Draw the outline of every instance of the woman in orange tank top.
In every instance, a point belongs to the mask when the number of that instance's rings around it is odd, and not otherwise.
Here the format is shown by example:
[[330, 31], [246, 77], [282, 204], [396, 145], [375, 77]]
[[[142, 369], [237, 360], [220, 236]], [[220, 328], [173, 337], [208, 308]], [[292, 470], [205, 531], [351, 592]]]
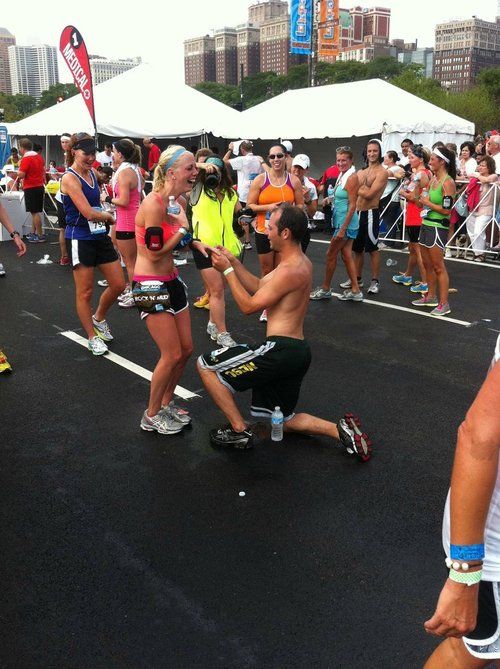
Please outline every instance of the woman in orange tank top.
[[[280, 144], [275, 144], [270, 149], [268, 158], [271, 167], [252, 181], [246, 206], [250, 208], [257, 214], [255, 229], [255, 240], [262, 277], [272, 271], [279, 262], [277, 255], [271, 248], [267, 234], [266, 221], [281, 202], [288, 202], [302, 207], [304, 202], [302, 189], [299, 179], [286, 171], [286, 149]], [[262, 322], [268, 319], [265, 311], [261, 315]]]

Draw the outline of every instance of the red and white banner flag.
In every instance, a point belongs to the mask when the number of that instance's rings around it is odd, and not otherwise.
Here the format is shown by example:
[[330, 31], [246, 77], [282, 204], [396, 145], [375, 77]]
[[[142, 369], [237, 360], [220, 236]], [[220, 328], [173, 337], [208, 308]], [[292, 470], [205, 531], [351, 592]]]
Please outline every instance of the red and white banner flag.
[[96, 125], [92, 79], [87, 49], [85, 43], [79, 31], [73, 26], [66, 26], [62, 32], [60, 40], [60, 51], [73, 76], [75, 84], [80, 91], [90, 114], [96, 132]]

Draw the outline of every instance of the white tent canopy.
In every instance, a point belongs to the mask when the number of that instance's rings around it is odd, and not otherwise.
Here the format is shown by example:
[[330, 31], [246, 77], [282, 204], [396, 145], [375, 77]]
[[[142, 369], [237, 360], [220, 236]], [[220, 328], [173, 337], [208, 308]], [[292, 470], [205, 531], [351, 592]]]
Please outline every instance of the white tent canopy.
[[459, 144], [474, 135], [474, 124], [448, 112], [383, 80], [374, 79], [363, 81], [302, 89], [290, 90], [243, 112], [241, 119], [245, 137], [268, 139], [284, 138], [291, 139], [347, 138], [352, 137], [381, 136], [384, 150], [400, 147], [401, 138], [408, 136], [425, 145], [432, 145], [438, 138], [445, 142], [451, 141]]
[[[208, 132], [221, 137], [237, 132], [240, 116], [238, 112], [182, 83], [173, 82], [165, 69], [143, 64], [95, 87], [94, 92], [97, 127], [98, 133], [114, 137], [135, 137], [178, 138], [200, 136]], [[80, 94], [15, 123], [9, 124], [9, 133], [19, 136], [54, 136], [66, 132], [87, 132], [93, 135], [93, 129], [89, 114]]]

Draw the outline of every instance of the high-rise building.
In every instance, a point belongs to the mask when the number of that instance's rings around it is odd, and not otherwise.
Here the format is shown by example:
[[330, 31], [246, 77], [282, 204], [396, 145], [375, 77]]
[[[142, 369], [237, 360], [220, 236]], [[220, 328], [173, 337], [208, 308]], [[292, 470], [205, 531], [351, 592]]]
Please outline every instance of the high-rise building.
[[126, 71], [135, 67], [141, 63], [141, 58], [137, 57], [124, 59], [111, 59], [95, 55], [89, 55], [89, 60], [93, 85], [97, 85], [114, 77]]
[[413, 63], [418, 64], [423, 66], [423, 72], [425, 77], [429, 78], [433, 77], [434, 48], [416, 48], [412, 50], [402, 50], [397, 54], [397, 58], [400, 63], [408, 64]]
[[48, 45], [26, 46], [8, 46], [9, 64], [12, 90], [12, 94], [24, 94], [33, 96], [38, 100], [41, 96], [42, 92], [59, 82], [57, 55], [56, 48]]
[[500, 66], [500, 21], [488, 22], [474, 16], [465, 20], [456, 20], [436, 25], [435, 32], [434, 76], [447, 89], [453, 91], [463, 91], [473, 85], [480, 71], [485, 68]]
[[268, 0], [264, 2], [260, 2], [250, 5], [248, 12], [248, 22], [255, 25], [260, 25], [264, 22], [274, 18], [286, 16], [288, 15], [288, 2], [281, 0]]
[[236, 27], [237, 39], [237, 72], [238, 84], [241, 80], [241, 74], [243, 78], [257, 74], [260, 70], [260, 30], [258, 26], [253, 24], [248, 23]]
[[215, 31], [215, 70], [217, 83], [229, 85], [236, 85], [238, 80], [237, 69], [237, 33], [235, 28], [225, 27]]
[[286, 75], [291, 67], [295, 65], [307, 62], [307, 56], [296, 54], [290, 54], [290, 18], [287, 14], [286, 16], [280, 16], [265, 21], [261, 24], [260, 35], [260, 64], [262, 72], [272, 71], [279, 75]]
[[8, 51], [9, 46], [15, 45], [16, 41], [15, 38], [6, 28], [0, 27], [0, 93], [4, 93], [8, 95], [12, 95], [12, 90], [10, 73]]
[[195, 86], [200, 83], [207, 82], [216, 82], [215, 53], [215, 38], [208, 35], [201, 37], [188, 39], [184, 43], [185, 82], [190, 86]]
[[[348, 9], [339, 9], [339, 53], [337, 60], [354, 60], [362, 62], [366, 62], [378, 56], [386, 56], [391, 54], [388, 47], [389, 41], [391, 10], [383, 7], [376, 7], [368, 8], [357, 6]], [[344, 56], [339, 55], [343, 51], [347, 51]]]

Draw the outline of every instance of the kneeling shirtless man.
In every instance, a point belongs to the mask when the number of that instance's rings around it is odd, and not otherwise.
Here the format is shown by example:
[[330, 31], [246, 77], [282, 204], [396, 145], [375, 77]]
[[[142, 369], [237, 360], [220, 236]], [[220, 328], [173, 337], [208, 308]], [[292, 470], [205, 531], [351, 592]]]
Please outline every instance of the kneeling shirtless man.
[[251, 274], [235, 257], [222, 247], [212, 250], [212, 265], [225, 275], [234, 298], [241, 311], [246, 315], [268, 309], [267, 333], [266, 341], [255, 347], [240, 345], [230, 348], [222, 348], [198, 357], [198, 370], [208, 392], [229, 421], [230, 425], [210, 431], [211, 440], [214, 445], [249, 449], [252, 445], [252, 433], [243, 418], [233, 398], [233, 392], [252, 389], [251, 415], [270, 418], [275, 406], [280, 406], [284, 416], [284, 431], [328, 436], [340, 441], [348, 453], [364, 461], [370, 459], [371, 449], [367, 436], [360, 431], [358, 421], [349, 413], [336, 424], [305, 413], [294, 413], [303, 379], [310, 365], [311, 355], [309, 346], [303, 335], [303, 324], [309, 301], [312, 277], [312, 264], [301, 250], [301, 240], [307, 229], [307, 217], [301, 208], [284, 203], [276, 209], [266, 223], [268, 237], [272, 249], [280, 253], [280, 263], [272, 272], [260, 279]]

